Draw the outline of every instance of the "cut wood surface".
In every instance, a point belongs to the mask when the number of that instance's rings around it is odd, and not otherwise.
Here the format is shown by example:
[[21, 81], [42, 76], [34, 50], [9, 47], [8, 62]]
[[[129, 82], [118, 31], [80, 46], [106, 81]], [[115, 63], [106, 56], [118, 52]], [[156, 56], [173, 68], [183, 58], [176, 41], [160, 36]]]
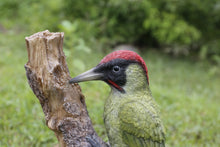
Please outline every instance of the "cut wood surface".
[[27, 76], [29, 84], [37, 98], [38, 98], [41, 105], [44, 113], [47, 126], [54, 132], [59, 142], [59, 145], [63, 147], [68, 146], [80, 147], [101, 146], [108, 146], [98, 136], [93, 127], [87, 111], [84, 97], [78, 84], [69, 84], [69, 80], [71, 79], [67, 65], [65, 60], [65, 56], [62, 48], [63, 44], [64, 33], [51, 33], [47, 30], [25, 38], [26, 42], [27, 49], [28, 55], [28, 61], [25, 66]]

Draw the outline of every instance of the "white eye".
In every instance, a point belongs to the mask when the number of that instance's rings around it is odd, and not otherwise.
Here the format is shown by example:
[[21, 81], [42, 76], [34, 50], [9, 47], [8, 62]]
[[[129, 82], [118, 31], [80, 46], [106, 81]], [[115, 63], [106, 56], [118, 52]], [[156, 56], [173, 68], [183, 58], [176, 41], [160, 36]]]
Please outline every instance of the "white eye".
[[118, 66], [114, 66], [113, 69], [114, 72], [119, 72], [120, 71], [120, 67]]

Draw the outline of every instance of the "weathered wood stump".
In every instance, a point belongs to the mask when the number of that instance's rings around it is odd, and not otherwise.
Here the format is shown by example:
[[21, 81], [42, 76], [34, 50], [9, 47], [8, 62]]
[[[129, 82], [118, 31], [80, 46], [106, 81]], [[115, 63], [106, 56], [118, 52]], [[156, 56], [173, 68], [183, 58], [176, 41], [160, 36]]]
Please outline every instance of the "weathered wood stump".
[[65, 60], [65, 56], [62, 49], [63, 43], [64, 33], [51, 33], [47, 30], [25, 38], [27, 47], [28, 55], [28, 61], [25, 66], [27, 76], [29, 84], [37, 98], [38, 98], [42, 107], [44, 113], [47, 126], [54, 132], [59, 142], [60, 146], [64, 147], [66, 146], [83, 147], [87, 147], [92, 146], [91, 140], [94, 140], [97, 145], [102, 146], [107, 146], [98, 136], [93, 127], [87, 111], [84, 97], [78, 84], [69, 84], [69, 80], [71, 79], [67, 65]]

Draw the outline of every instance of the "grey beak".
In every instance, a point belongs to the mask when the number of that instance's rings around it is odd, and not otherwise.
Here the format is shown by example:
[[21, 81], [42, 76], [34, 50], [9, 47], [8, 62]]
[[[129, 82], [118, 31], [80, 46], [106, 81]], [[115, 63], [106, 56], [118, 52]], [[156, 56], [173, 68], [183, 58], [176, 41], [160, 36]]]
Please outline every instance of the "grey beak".
[[86, 81], [97, 80], [101, 80], [103, 78], [103, 74], [101, 73], [99, 73], [95, 72], [96, 67], [94, 68], [93, 68], [77, 76], [69, 81], [69, 83], [77, 83]]

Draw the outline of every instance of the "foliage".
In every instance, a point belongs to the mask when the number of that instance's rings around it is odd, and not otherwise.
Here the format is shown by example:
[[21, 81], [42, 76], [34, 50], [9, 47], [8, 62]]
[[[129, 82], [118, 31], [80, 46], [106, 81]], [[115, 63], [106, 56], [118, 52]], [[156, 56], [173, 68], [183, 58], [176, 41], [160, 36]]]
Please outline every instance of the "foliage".
[[[128, 0], [130, 1], [120, 0], [116, 1], [112, 0], [109, 1], [105, 0], [101, 1], [95, 0], [75, 1], [69, 0], [65, 0], [64, 10], [68, 19], [72, 20], [79, 19], [88, 22], [88, 26], [92, 27], [93, 33], [91, 37], [95, 37], [103, 43], [107, 45], [113, 45], [121, 43], [130, 43], [147, 46], [151, 45], [154, 47], [160, 47], [164, 49], [169, 49], [172, 53], [189, 55], [196, 53], [198, 57], [201, 51], [203, 52], [203, 56], [199, 58], [204, 58], [204, 52], [206, 58], [215, 55], [219, 56], [220, 54], [219, 44], [212, 41], [219, 42], [220, 38], [219, 39], [220, 30], [218, 26], [220, 22], [220, 16], [218, 15], [220, 10], [220, 3], [216, 0], [212, 1], [206, 0], [202, 2], [198, 0], [194, 1], [189, 0], [179, 1], [167, 0], [169, 1], [161, 0], [149, 0], [145, 1], [141, 0]], [[207, 48], [206, 52], [202, 51], [202, 49]]]
[[18, 27], [19, 29], [23, 29], [28, 30], [34, 33], [35, 32], [41, 30], [49, 29], [54, 31], [57, 27], [57, 21], [59, 21], [62, 15], [63, 15], [61, 10], [62, 6], [62, 1], [60, 0], [46, 0], [48, 1], [40, 0], [1, 0], [0, 3], [0, 9], [1, 9], [0, 13], [1, 17], [0, 19], [1, 23], [6, 29], [10, 29], [14, 27]]
[[65, 26], [60, 27], [65, 22], [70, 22], [70, 24], [77, 29], [77, 37], [74, 33], [74, 38], [78, 37], [87, 45], [95, 41], [99, 43], [98, 46], [104, 50], [116, 45], [124, 43], [127, 44], [134, 44], [140, 46], [148, 46], [159, 48], [162, 50], [178, 55], [179, 54], [196, 57], [202, 59], [210, 59], [216, 63], [220, 63], [219, 57], [220, 55], [220, 30], [218, 26], [220, 25], [220, 2], [217, 0], [206, 0], [202, 1], [198, 0], [191, 1], [191, 0], [178, 1], [168, 0], [116, 0], [86, 0], [82, 1], [78, 0], [73, 1], [71, 0], [50, 0], [46, 1], [42, 0], [2, 0], [0, 3], [0, 10], [1, 20], [0, 28], [4, 28], [8, 29], [16, 27], [19, 31], [21, 28], [27, 30], [33, 33], [40, 30], [48, 29], [51, 31], [65, 31]]
[[144, 16], [144, 7], [139, 8], [141, 5], [141, 3], [135, 3], [134, 6], [132, 2], [118, 1], [111, 0], [109, 1], [106, 0], [102, 1], [95, 0], [77, 1], [66, 0], [65, 6], [64, 6], [66, 14], [67, 14], [69, 19], [81, 19], [85, 21], [90, 22], [88, 25], [93, 25], [94, 32], [93, 36], [100, 39], [103, 42], [109, 45], [120, 43], [129, 43], [134, 42], [141, 33], [143, 29], [142, 23], [143, 19], [137, 19]]
[[169, 12], [177, 14], [178, 17], [183, 19], [186, 22], [192, 26], [199, 32], [200, 36], [200, 37], [197, 42], [192, 42], [192, 47], [200, 57], [201, 58], [205, 58], [209, 57], [213, 58], [211, 60], [217, 62], [215, 63], [220, 63], [220, 60], [215, 58], [220, 56], [220, 30], [218, 26], [220, 25], [220, 1], [216, 0], [204, 0], [202, 1], [198, 0], [190, 1], [192, 0], [177, 1], [173, 2], [172, 0], [167, 0], [169, 1], [163, 1], [160, 6], [159, 8]]

